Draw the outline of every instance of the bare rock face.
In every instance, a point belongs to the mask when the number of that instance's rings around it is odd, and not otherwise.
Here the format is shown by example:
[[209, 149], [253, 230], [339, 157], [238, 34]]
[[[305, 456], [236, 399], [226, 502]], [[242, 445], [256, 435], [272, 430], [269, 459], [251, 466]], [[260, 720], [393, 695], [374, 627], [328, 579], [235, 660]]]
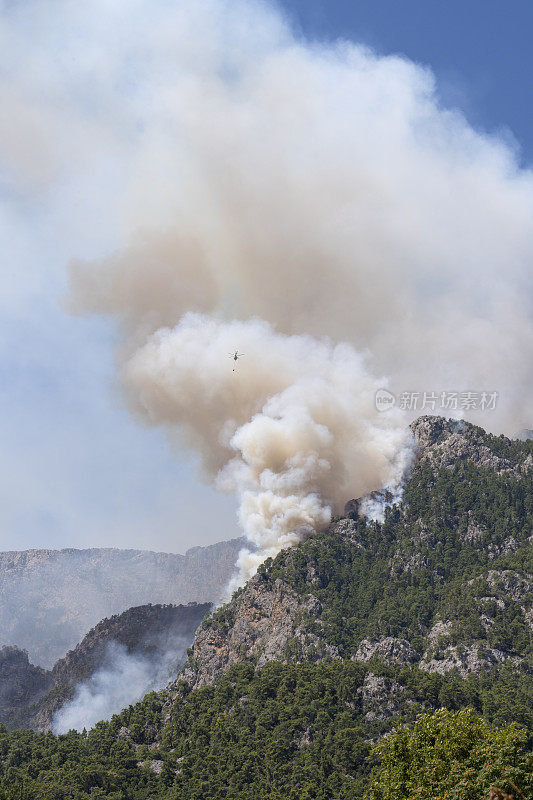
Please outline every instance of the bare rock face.
[[477, 644], [470, 645], [449, 646], [438, 656], [429, 657], [426, 653], [419, 664], [420, 669], [433, 673], [445, 674], [455, 669], [463, 678], [471, 674], [477, 674], [491, 669], [500, 664], [509, 663], [517, 665], [521, 660], [500, 650], [488, 647], [483, 647]]
[[364, 716], [367, 721], [385, 720], [399, 713], [405, 705], [404, 698], [405, 688], [395, 680], [374, 674], [370, 671], [365, 677], [363, 685], [357, 691], [361, 698]]
[[487, 581], [492, 588], [505, 592], [508, 597], [515, 601], [530, 605], [533, 598], [533, 581], [527, 577], [511, 570], [490, 570], [487, 575]]
[[472, 520], [471, 512], [469, 512], [469, 520], [466, 532], [461, 537], [463, 541], [474, 545], [479, 544], [483, 537], [486, 532], [486, 530], [481, 527]]
[[157, 759], [152, 759], [150, 760], [137, 762], [138, 767], [146, 767], [152, 770], [157, 776], [162, 772], [164, 761]]
[[459, 461], [471, 460], [480, 466], [492, 469], [498, 474], [516, 474], [531, 468], [531, 458], [525, 456], [522, 464], [518, 466], [504, 458], [499, 457], [487, 444], [485, 432], [481, 429], [459, 420], [447, 420], [441, 417], [429, 416], [422, 416], [415, 420], [410, 426], [418, 450], [417, 459], [420, 464], [428, 463], [434, 468], [452, 467]]
[[503, 592], [506, 596], [519, 604], [526, 622], [533, 632], [533, 579], [528, 576], [517, 573], [511, 570], [490, 570], [487, 575], [487, 581], [490, 587], [496, 592]]
[[227, 605], [227, 626], [214, 625], [208, 620], [198, 629], [189, 663], [180, 677], [189, 683], [193, 689], [211, 683], [234, 664], [244, 660], [253, 660], [259, 668], [270, 661], [279, 659], [293, 633], [294, 621], [300, 608], [299, 598], [278, 577], [270, 588], [262, 575], [256, 575], [247, 585], [245, 590]]
[[235, 539], [206, 547], [193, 548], [183, 555], [119, 549], [59, 550], [32, 550], [0, 553], [0, 645], [15, 645], [27, 650], [31, 661], [49, 669], [68, 650], [76, 645], [90, 628], [103, 619], [122, 612], [131, 607], [149, 604], [171, 604], [215, 602], [232, 574], [242, 540]]
[[406, 639], [401, 639], [393, 637], [387, 637], [380, 640], [363, 639], [358, 648], [354, 656], [354, 660], [360, 660], [366, 662], [373, 658], [377, 658], [384, 661], [405, 664], [413, 664], [417, 662], [419, 657], [417, 653]]
[[[454, 622], [437, 620], [425, 637], [426, 649], [418, 665], [419, 668], [431, 673], [445, 674], [455, 669], [463, 677], [488, 671], [499, 665], [508, 664], [515, 666], [519, 664], [521, 660], [512, 653], [488, 646], [486, 641], [463, 641], [460, 645], [449, 644], [449, 637], [453, 630]], [[499, 611], [505, 607], [505, 602], [500, 598], [488, 597], [478, 597], [477, 601], [479, 612], [479, 619], [485, 631], [489, 631], [495, 621], [489, 609], [492, 604]]]
[[445, 621], [437, 620], [427, 634], [426, 639], [429, 645], [436, 645], [440, 638], [448, 635], [451, 631], [453, 624], [451, 621]]
[[354, 519], [350, 516], [349, 518], [343, 518], [334, 523], [332, 527], [338, 535], [348, 539], [358, 547], [362, 549], [363, 545], [358, 538], [357, 529], [357, 525]]

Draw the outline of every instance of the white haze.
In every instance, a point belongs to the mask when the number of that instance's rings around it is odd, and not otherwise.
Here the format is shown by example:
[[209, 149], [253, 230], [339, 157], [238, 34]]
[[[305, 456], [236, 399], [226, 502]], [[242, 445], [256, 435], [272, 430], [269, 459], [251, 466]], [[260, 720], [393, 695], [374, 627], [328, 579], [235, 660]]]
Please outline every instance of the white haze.
[[124, 645], [114, 641], [107, 644], [104, 665], [93, 674], [88, 681], [77, 686], [74, 698], [57, 712], [53, 720], [52, 729], [55, 734], [67, 733], [71, 729], [80, 731], [93, 727], [98, 721], [110, 719], [112, 715], [119, 712], [124, 708], [139, 701], [149, 692], [162, 689], [176, 673], [178, 665], [182, 660], [185, 649], [189, 642], [175, 643], [175, 647], [165, 652], [158, 652], [157, 657], [153, 658], [136, 653], [129, 653]]
[[[242, 527], [260, 552], [241, 554], [241, 580], [253, 572], [260, 560], [324, 524], [344, 500], [394, 483], [409, 457], [399, 415], [375, 411], [372, 398], [387, 374], [392, 391], [498, 391], [497, 410], [469, 416], [491, 430], [511, 432], [529, 425], [533, 379], [532, 273], [533, 243], [533, 182], [531, 172], [519, 169], [510, 143], [475, 132], [458, 112], [441, 108], [431, 72], [401, 57], [383, 57], [348, 41], [327, 45], [298, 40], [278, 10], [263, 4], [209, 0], [166, 2], [99, 0], [89, 4], [37, 2], [9, 9], [2, 33], [4, 51], [17, 67], [0, 87], [5, 123], [0, 141], [0, 155], [20, 193], [41, 197], [58, 185], [70, 187], [65, 202], [75, 202], [79, 176], [109, 170], [109, 181], [99, 196], [106, 231], [114, 220], [116, 247], [98, 260], [81, 251], [71, 267], [71, 309], [113, 316], [120, 324], [119, 362], [130, 406], [149, 424], [160, 425], [200, 454], [207, 476], [222, 489], [238, 493]], [[233, 373], [228, 353], [238, 348], [246, 354]]]

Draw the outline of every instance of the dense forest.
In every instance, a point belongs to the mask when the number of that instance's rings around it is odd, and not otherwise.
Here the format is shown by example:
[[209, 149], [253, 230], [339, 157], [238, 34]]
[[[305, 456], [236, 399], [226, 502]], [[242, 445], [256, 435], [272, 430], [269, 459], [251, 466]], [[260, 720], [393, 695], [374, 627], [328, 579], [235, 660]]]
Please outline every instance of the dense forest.
[[[450, 469], [443, 467], [435, 473], [427, 466], [417, 469], [407, 485], [402, 505], [389, 510], [383, 525], [360, 518], [348, 536], [338, 536], [335, 526], [308, 541], [304, 546], [285, 551], [272, 563], [269, 559], [259, 571], [270, 584], [279, 577], [300, 595], [314, 595], [324, 611], [308, 621], [308, 630], [320, 636], [321, 642], [336, 645], [342, 658], [352, 656], [363, 637], [403, 636], [421, 653], [424, 646], [423, 634], [437, 618], [450, 621], [452, 625], [440, 646], [462, 642], [475, 642], [526, 658], [532, 655], [531, 634], [522, 607], [533, 599], [530, 585], [517, 600], [493, 578], [498, 573], [528, 574], [532, 572], [533, 558], [530, 537], [533, 530], [533, 497], [531, 472], [512, 478], [465, 461]], [[480, 623], [480, 603], [494, 623], [486, 628]], [[211, 624], [226, 620], [229, 611], [222, 609], [212, 620]], [[475, 538], [467, 536], [469, 528], [477, 533]]]
[[[387, 688], [402, 692], [403, 711], [387, 719], [371, 719], [365, 710], [364, 685], [371, 672], [363, 665], [347, 661], [295, 666], [274, 662], [258, 672], [246, 664], [234, 666], [214, 685], [187, 693], [185, 685], [167, 720], [163, 695], [155, 693], [89, 732], [62, 735], [0, 731], [3, 800], [87, 800], [97, 798], [112, 800], [231, 800], [299, 800], [335, 798], [355, 800], [365, 795], [381, 800], [405, 800], [415, 795], [426, 800], [484, 798], [479, 789], [493, 784], [509, 791], [511, 779], [528, 798], [533, 788], [533, 762], [526, 748], [526, 731], [516, 724], [488, 725], [473, 711], [461, 718], [459, 709], [479, 703], [479, 687], [460, 680], [391, 670], [385, 666], [378, 672]], [[420, 735], [420, 726], [441, 726], [452, 726], [443, 745], [440, 733]], [[450, 711], [422, 714], [431, 702]], [[498, 708], [497, 698], [481, 706], [486, 713]], [[500, 721], [510, 714], [510, 709], [498, 709]], [[395, 728], [394, 736], [380, 741], [381, 735]], [[511, 697], [514, 688], [509, 681], [506, 694]], [[459, 747], [456, 727], [464, 738]]]

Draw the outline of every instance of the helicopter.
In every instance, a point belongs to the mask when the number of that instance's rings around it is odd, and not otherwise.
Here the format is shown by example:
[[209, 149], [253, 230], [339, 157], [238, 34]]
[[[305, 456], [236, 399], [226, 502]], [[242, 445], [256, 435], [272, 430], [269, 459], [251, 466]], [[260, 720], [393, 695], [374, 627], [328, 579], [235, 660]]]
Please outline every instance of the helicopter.
[[[244, 354], [240, 353], [236, 350], [234, 353], [230, 353], [229, 356], [232, 360], [233, 359], [236, 363], [239, 358], [243, 357]], [[232, 371], [235, 371], [235, 366], [234, 366]]]

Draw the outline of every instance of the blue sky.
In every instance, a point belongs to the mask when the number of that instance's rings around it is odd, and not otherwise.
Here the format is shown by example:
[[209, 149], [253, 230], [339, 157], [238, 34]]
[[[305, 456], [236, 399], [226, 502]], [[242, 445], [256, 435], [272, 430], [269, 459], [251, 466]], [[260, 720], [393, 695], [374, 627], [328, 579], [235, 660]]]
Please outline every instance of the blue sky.
[[[109, 193], [121, 179], [121, 154], [101, 140], [102, 158], [68, 180], [58, 179], [58, 200], [46, 182], [50, 179], [37, 155], [29, 166], [23, 146], [19, 183], [11, 179], [11, 162], [0, 163], [0, 244], [3, 248], [0, 305], [0, 437], [2, 452], [0, 479], [0, 548], [119, 546], [183, 552], [186, 548], [238, 535], [234, 501], [204, 486], [188, 453], [171, 451], [162, 432], [141, 426], [128, 414], [117, 384], [113, 354], [115, 327], [103, 319], [71, 317], [63, 308], [67, 262], [73, 257], [95, 258], [113, 249], [120, 224], [111, 203], [102, 212], [96, 198], [103, 189]], [[504, 3], [493, 0], [446, 1], [380, 0], [357, 2], [292, 0], [284, 5], [300, 37], [322, 41], [343, 38], [362, 42], [383, 54], [400, 53], [431, 68], [437, 77], [439, 95], [444, 105], [460, 108], [476, 129], [503, 132], [504, 138], [515, 141], [523, 165], [533, 162], [533, 122], [531, 96], [533, 9], [527, 0]], [[76, 131], [67, 158], [74, 163], [81, 133]], [[8, 4], [0, 4], [0, 16], [6, 16]], [[15, 56], [10, 67], [18, 69]], [[57, 137], [52, 126], [50, 139]]]
[[533, 4], [527, 0], [426, 0], [297, 0], [291, 0], [283, 4], [296, 21], [303, 36], [333, 39], [344, 37], [363, 42], [382, 53], [403, 53], [413, 60], [430, 66], [438, 78], [439, 92], [446, 105], [458, 105], [476, 127], [488, 130], [507, 129], [515, 139], [526, 164], [533, 161], [533, 111], [531, 77], [533, 70], [533, 50], [531, 43], [533, 28]]

